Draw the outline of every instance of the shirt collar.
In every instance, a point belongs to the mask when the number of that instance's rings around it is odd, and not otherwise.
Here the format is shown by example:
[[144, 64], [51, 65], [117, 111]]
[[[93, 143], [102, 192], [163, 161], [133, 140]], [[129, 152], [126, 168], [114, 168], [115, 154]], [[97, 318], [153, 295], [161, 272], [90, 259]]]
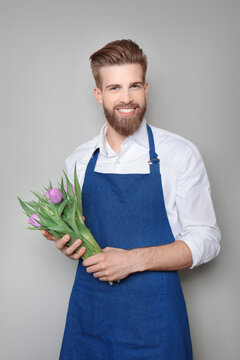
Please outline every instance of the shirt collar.
[[[134, 134], [129, 136], [125, 139], [123, 143], [129, 141], [134, 141], [138, 143], [140, 145], [144, 147], [149, 148], [148, 136], [147, 129], [147, 123], [145, 118], [144, 118], [139, 128]], [[96, 143], [94, 151], [98, 148], [99, 148], [101, 152], [105, 155], [107, 155], [106, 138], [106, 136], [108, 125], [107, 121], [101, 128], [97, 143]]]

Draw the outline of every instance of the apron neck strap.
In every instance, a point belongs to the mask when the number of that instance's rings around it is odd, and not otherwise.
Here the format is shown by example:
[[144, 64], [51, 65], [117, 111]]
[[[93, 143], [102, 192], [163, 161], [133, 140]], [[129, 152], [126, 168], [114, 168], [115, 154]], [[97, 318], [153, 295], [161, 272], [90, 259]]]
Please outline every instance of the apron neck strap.
[[[159, 173], [160, 170], [159, 167], [160, 160], [158, 159], [158, 155], [155, 151], [155, 146], [152, 131], [149, 125], [147, 124], [148, 137], [149, 143], [149, 155], [150, 161], [149, 159], [150, 168], [150, 172], [153, 173]], [[154, 165], [156, 166], [153, 166]]]

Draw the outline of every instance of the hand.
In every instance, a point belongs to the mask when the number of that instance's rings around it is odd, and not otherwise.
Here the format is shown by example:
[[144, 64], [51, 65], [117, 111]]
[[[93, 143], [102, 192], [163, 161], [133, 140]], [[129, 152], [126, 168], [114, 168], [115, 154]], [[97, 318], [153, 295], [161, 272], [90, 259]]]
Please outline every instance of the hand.
[[[66, 246], [67, 242], [70, 240], [70, 236], [66, 234], [60, 239], [58, 239], [51, 234], [45, 230], [40, 231], [44, 237], [48, 240], [54, 241], [55, 242], [58, 249], [65, 255], [70, 258], [75, 260], [79, 260], [84, 254], [86, 252], [86, 248], [85, 247], [81, 247], [81, 249], [77, 252], [75, 252], [78, 247], [82, 244], [82, 240], [80, 239], [76, 239], [74, 243], [70, 246]], [[83, 215], [83, 219], [85, 222], [85, 218]]]
[[82, 262], [83, 266], [86, 266], [86, 271], [89, 273], [93, 273], [94, 278], [99, 278], [100, 281], [115, 281], [120, 280], [126, 277], [134, 271], [133, 257], [131, 256], [131, 252], [128, 250], [110, 247], [103, 248], [103, 252], [89, 257]]

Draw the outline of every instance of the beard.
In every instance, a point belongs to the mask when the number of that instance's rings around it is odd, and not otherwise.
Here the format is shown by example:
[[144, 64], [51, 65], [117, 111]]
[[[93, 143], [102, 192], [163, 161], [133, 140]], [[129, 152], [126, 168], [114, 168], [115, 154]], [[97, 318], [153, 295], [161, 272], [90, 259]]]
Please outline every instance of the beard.
[[[125, 104], [117, 105], [113, 107], [112, 111], [106, 108], [103, 103], [103, 108], [106, 119], [116, 132], [123, 136], [129, 136], [133, 134], [140, 126], [144, 117], [147, 108], [146, 105], [146, 101], [143, 106], [144, 107], [141, 107], [137, 104]], [[132, 107], [136, 108], [135, 111], [136, 112], [134, 116], [127, 117], [123, 117], [119, 114], [117, 109], [124, 105], [125, 106], [129, 105]]]

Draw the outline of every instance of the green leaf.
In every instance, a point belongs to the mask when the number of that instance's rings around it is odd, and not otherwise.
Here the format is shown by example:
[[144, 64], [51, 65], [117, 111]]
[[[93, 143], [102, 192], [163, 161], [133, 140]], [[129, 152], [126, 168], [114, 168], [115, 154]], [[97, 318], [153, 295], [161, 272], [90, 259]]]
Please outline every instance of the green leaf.
[[46, 230], [58, 239], [61, 239], [65, 234], [64, 235], [61, 233], [57, 231], [55, 231], [52, 229], [48, 229]]
[[49, 226], [48, 228], [50, 233], [52, 230], [55, 231], [65, 234], [67, 234], [72, 230], [67, 227], [61, 224], [55, 224], [57, 225]]
[[73, 230], [76, 232], [78, 231], [78, 227], [77, 227], [75, 218], [76, 216], [76, 203], [75, 201], [72, 205], [72, 207], [68, 210], [70, 210], [69, 212], [68, 221], [70, 224]]
[[45, 195], [40, 194], [32, 191], [32, 194], [36, 197], [42, 202], [47, 202]]
[[70, 182], [65, 172], [64, 173], [66, 179], [67, 187], [67, 193], [70, 199], [76, 201], [75, 199], [75, 195]]
[[35, 213], [39, 206], [39, 203], [37, 202], [32, 201], [30, 202], [26, 202], [24, 203], [28, 205], [31, 210], [32, 208], [33, 213]]
[[67, 194], [65, 190], [64, 185], [63, 177], [61, 177], [61, 183], [60, 187], [61, 185], [61, 190], [63, 198], [63, 200], [66, 200], [67, 198]]
[[44, 226], [47, 227], [52, 225], [53, 226], [57, 224], [57, 222], [51, 217], [47, 214], [42, 212], [42, 209], [41, 211], [37, 211], [37, 215], [38, 215], [40, 219], [40, 223]]
[[24, 211], [26, 215], [30, 218], [31, 216], [34, 212], [27, 204], [20, 199], [20, 197], [17, 197], [20, 203], [20, 204]]
[[63, 211], [67, 204], [70, 200], [69, 199], [65, 199], [60, 205], [58, 208], [58, 212], [59, 216], [61, 216]]
[[72, 202], [74, 203], [70, 205], [64, 209], [64, 213], [62, 214], [61, 218], [68, 227], [72, 229], [72, 231], [77, 232], [78, 230], [78, 228], [76, 224], [76, 202]]
[[76, 164], [75, 162], [74, 173], [74, 184], [76, 195], [77, 206], [80, 212], [80, 214], [82, 214], [81, 201], [81, 190], [78, 179], [77, 174]]
[[58, 208], [58, 204], [55, 204], [51, 202], [48, 202], [48, 207], [51, 211], [52, 212], [54, 217], [56, 220], [57, 221], [61, 220], [60, 219], [60, 216], [59, 216], [57, 208]]
[[41, 228], [33, 227], [29, 227], [31, 226], [27, 227], [27, 229], [32, 230], [39, 230]]

